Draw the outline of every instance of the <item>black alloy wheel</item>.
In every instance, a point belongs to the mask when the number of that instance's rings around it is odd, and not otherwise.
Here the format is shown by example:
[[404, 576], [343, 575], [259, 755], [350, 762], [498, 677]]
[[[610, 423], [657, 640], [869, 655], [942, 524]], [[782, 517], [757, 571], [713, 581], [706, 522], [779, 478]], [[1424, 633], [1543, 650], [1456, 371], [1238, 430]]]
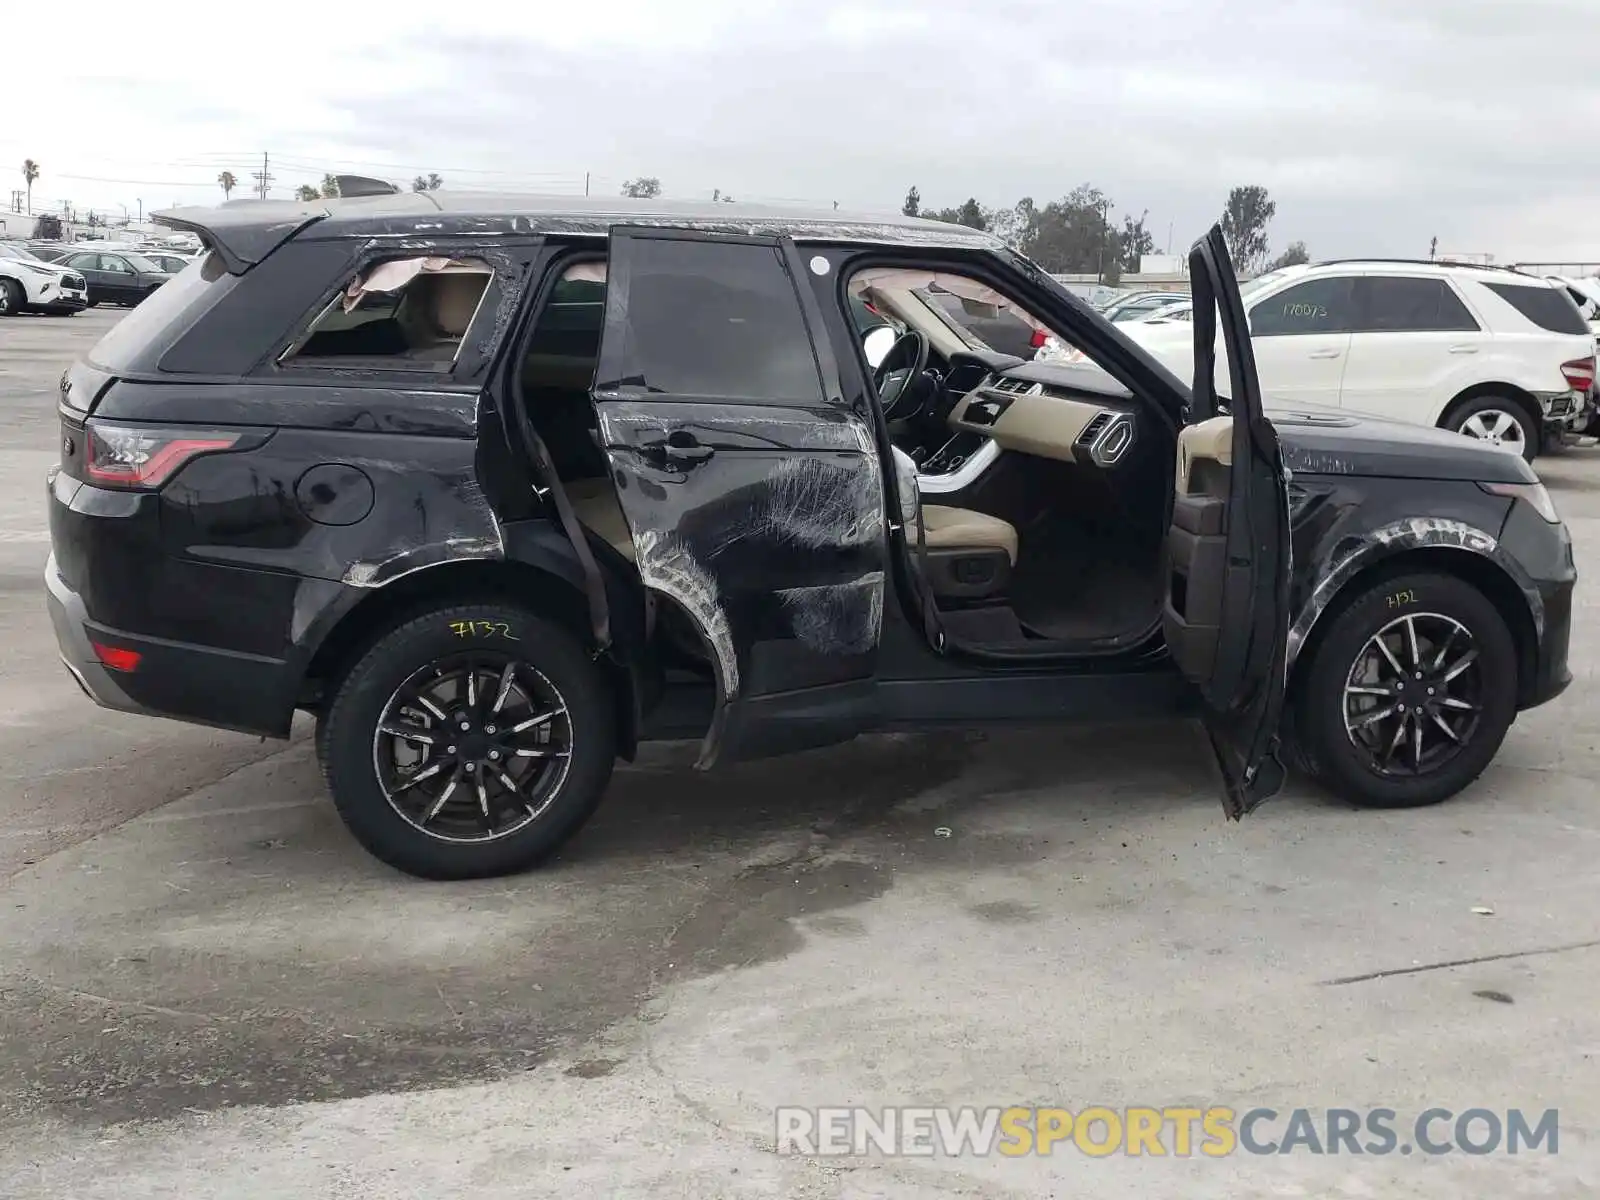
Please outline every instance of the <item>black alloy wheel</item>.
[[1422, 573], [1381, 580], [1366, 586], [1314, 631], [1315, 646], [1303, 673], [1298, 672], [1292, 697], [1295, 741], [1306, 769], [1336, 794], [1359, 805], [1403, 808], [1447, 800], [1478, 777], [1494, 758], [1516, 714], [1519, 673], [1517, 651], [1506, 619], [1491, 600], [1466, 581], [1450, 575]]
[[1419, 776], [1441, 767], [1465, 748], [1475, 734], [1483, 709], [1484, 681], [1481, 656], [1470, 631], [1456, 619], [1431, 611], [1398, 616], [1371, 636], [1353, 661], [1344, 688], [1344, 719], [1347, 736], [1374, 773]]
[[544, 813], [566, 778], [572, 750], [572, 723], [563, 697], [544, 675], [531, 666], [507, 655], [482, 651], [443, 658], [419, 670], [394, 690], [384, 710], [373, 738], [373, 766], [386, 797], [398, 815], [423, 833], [446, 841], [483, 842], [509, 836]]
[[330, 681], [331, 698], [317, 725], [317, 754], [339, 813], [355, 837], [379, 859], [409, 874], [436, 879], [478, 878], [523, 870], [545, 859], [575, 833], [599, 804], [614, 765], [617, 717], [608, 679], [577, 637], [565, 629], [516, 605], [491, 602], [432, 606], [382, 633], [341, 678]]

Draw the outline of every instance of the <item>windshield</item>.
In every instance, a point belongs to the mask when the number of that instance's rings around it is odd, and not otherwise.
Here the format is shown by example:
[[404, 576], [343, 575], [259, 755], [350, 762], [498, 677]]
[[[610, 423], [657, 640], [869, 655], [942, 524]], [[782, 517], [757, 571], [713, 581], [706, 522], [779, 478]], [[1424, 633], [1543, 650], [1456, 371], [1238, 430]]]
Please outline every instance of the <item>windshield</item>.
[[137, 254], [124, 254], [122, 255], [138, 272], [164, 273], [162, 267], [149, 259]]
[[0, 244], [0, 258], [5, 258], [32, 261], [41, 261], [29, 251], [20, 246], [5, 244]]
[[1247, 298], [1258, 291], [1284, 277], [1286, 273], [1283, 269], [1266, 273], [1239, 285], [1241, 298]]

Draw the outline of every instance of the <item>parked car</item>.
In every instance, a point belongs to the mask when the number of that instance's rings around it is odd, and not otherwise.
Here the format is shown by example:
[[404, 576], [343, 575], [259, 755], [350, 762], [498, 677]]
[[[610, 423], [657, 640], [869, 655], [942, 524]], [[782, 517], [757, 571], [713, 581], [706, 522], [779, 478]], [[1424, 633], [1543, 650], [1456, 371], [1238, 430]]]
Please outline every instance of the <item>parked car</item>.
[[70, 315], [86, 307], [85, 281], [78, 272], [39, 259], [25, 247], [16, 243], [0, 243], [0, 318], [30, 311], [59, 315]]
[[[1222, 328], [1228, 388], [1187, 387], [1113, 325], [988, 234], [945, 223], [747, 208], [431, 193], [167, 211], [157, 221], [203, 235], [211, 252], [115, 327], [63, 376], [59, 465], [50, 472], [49, 608], [65, 664], [103, 706], [283, 738], [297, 708], [316, 715], [316, 751], [337, 808], [362, 845], [400, 870], [438, 878], [521, 870], [561, 846], [599, 803], [615, 761], [649, 738], [700, 738], [702, 767], [846, 740], [867, 731], [1199, 715], [1208, 725], [1230, 816], [1248, 811], [1279, 787], [1285, 750], [1340, 796], [1381, 807], [1444, 800], [1491, 761], [1516, 714], [1566, 688], [1574, 577], [1571, 543], [1544, 489], [1521, 458], [1456, 435], [1323, 410], [1263, 415], [1244, 311], [1219, 228], [1191, 252], [1197, 345]], [[931, 286], [1005, 307], [1087, 354], [1084, 364], [1023, 363], [974, 347], [923, 298]], [[894, 344], [870, 367], [852, 309], [858, 298], [892, 323]], [[905, 448], [933, 435], [946, 446], [919, 466]], [[404, 226], [405, 247], [378, 235]]]
[[48, 262], [58, 262], [74, 251], [74, 247], [60, 242], [50, 242], [40, 243], [36, 242], [27, 244], [28, 251], [41, 261]]
[[93, 305], [103, 303], [137, 305], [172, 278], [172, 274], [144, 257], [132, 253], [97, 250], [75, 252], [62, 260], [62, 264], [80, 273], [87, 282], [89, 303]]
[[1192, 303], [1187, 300], [1172, 303], [1153, 310], [1143, 316], [1138, 318], [1138, 322], [1144, 324], [1174, 322], [1187, 322], [1192, 320]]
[[1171, 304], [1187, 302], [1191, 298], [1187, 292], [1133, 292], [1107, 305], [1102, 313], [1113, 323], [1122, 323], [1137, 320]]
[[188, 267], [196, 259], [174, 253], [161, 251], [141, 250], [137, 255], [170, 275], [175, 275]]
[[[1595, 343], [1589, 328], [1567, 295], [1544, 279], [1502, 268], [1423, 262], [1359, 260], [1287, 267], [1252, 280], [1243, 290], [1261, 384], [1270, 397], [1290, 402], [1323, 404], [1451, 430], [1516, 450], [1531, 461], [1546, 439], [1557, 438], [1582, 417], [1595, 376]], [[1191, 374], [1194, 360], [1186, 326], [1139, 323], [1128, 327], [1130, 336], [1182, 377]]]

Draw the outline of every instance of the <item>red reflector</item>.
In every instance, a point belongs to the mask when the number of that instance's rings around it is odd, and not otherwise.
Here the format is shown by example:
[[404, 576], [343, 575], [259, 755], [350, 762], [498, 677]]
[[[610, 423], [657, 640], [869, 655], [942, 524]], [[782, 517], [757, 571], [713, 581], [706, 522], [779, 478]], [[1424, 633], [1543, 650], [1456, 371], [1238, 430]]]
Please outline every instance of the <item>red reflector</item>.
[[91, 641], [91, 646], [99, 661], [108, 668], [121, 672], [132, 672], [136, 670], [143, 656], [139, 652], [110, 646]]
[[1596, 375], [1596, 361], [1593, 356], [1564, 363], [1560, 369], [1570, 388], [1580, 391], [1586, 391], [1594, 384]]
[[1048, 340], [1048, 336], [1045, 331], [1036, 329], [1032, 334], [1030, 340], [1030, 347], [1037, 349], [1045, 346]]

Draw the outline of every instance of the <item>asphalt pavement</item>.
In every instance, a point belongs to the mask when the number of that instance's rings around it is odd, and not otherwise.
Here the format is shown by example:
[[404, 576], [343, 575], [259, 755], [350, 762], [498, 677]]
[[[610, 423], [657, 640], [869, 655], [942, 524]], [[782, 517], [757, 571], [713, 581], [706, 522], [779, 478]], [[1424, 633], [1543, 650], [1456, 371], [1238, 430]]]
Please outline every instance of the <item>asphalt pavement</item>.
[[[759, 1197], [1335, 1197], [1594, 1196], [1600, 1189], [1600, 763], [1593, 578], [1600, 567], [1600, 450], [1570, 450], [1539, 463], [1577, 540], [1581, 582], [1572, 687], [1562, 700], [1520, 718], [1494, 767], [1462, 797], [1423, 811], [1359, 812], [1298, 784], [1238, 826], [1224, 822], [1196, 731], [1181, 725], [880, 739], [706, 776], [691, 771], [692, 747], [659, 747], [623, 771], [591, 826], [546, 870], [494, 882], [431, 885], [397, 876], [355, 847], [327, 802], [303, 731], [288, 745], [100, 711], [58, 664], [38, 578], [46, 556], [43, 474], [55, 457], [54, 380], [119, 314], [98, 309], [73, 318], [0, 320], [0, 1124], [0, 1197]], [[1095, 1158], [1065, 1144], [1048, 1157], [823, 1157], [774, 1153], [776, 1107], [850, 1104], [1368, 1109], [1559, 1109], [1558, 1153], [1122, 1155]]]

